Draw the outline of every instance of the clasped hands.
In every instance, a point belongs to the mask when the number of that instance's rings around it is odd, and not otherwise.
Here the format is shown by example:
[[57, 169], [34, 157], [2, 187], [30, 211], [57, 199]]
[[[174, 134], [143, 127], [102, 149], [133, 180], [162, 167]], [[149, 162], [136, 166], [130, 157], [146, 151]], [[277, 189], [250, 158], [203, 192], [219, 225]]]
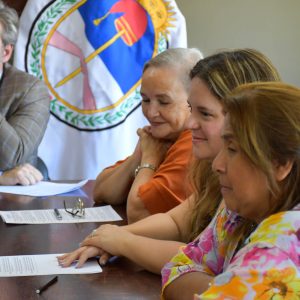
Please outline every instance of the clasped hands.
[[119, 256], [124, 255], [123, 253], [125, 246], [125, 242], [132, 234], [126, 230], [121, 227], [114, 225], [106, 224], [101, 226], [95, 230], [89, 235], [80, 243], [80, 247], [72, 252], [65, 254], [61, 256], [57, 257], [59, 264], [63, 267], [69, 267], [72, 263], [76, 262], [75, 268], [80, 268], [88, 259], [92, 257], [99, 256], [99, 261], [100, 265], [105, 265], [111, 256]]
[[171, 142], [166, 140], [158, 139], [152, 136], [151, 131], [151, 126], [145, 126], [144, 128], [140, 128], [137, 130], [137, 134], [139, 137], [139, 141], [135, 150], [133, 154], [139, 157], [139, 163], [144, 162], [150, 163], [158, 167], [164, 159], [168, 150], [172, 144]]

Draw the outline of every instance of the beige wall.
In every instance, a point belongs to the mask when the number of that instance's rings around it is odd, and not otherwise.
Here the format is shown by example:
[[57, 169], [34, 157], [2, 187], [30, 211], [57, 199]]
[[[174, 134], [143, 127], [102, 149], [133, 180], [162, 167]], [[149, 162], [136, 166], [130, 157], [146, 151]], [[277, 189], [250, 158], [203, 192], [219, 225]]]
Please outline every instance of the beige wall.
[[206, 56], [219, 49], [226, 48], [235, 48], [246, 47], [255, 48], [261, 51], [269, 57], [278, 69], [284, 81], [296, 85], [300, 88], [300, 0], [176, 0], [177, 5], [186, 18], [188, 37], [188, 43], [189, 47], [198, 47], [203, 53]]

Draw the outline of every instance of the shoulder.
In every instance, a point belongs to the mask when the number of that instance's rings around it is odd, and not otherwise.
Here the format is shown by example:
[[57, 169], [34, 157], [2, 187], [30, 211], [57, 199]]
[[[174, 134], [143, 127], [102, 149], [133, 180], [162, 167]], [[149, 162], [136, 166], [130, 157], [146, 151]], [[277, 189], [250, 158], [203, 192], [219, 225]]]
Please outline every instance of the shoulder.
[[281, 240], [283, 236], [290, 237], [296, 234], [300, 240], [300, 211], [295, 210], [293, 211], [289, 211], [276, 213], [265, 219], [252, 234], [250, 237], [250, 242], [261, 241], [265, 241], [273, 244], [277, 244]]
[[175, 142], [169, 149], [167, 153], [167, 159], [176, 160], [176, 161], [181, 160], [183, 160], [185, 164], [186, 163], [191, 159], [192, 153], [192, 140], [191, 131], [189, 130], [184, 130], [179, 136]]
[[47, 87], [45, 83], [37, 78], [10, 65], [6, 64], [5, 66], [4, 75], [1, 85], [0, 94], [0, 99], [6, 99], [6, 103], [12, 103], [26, 105], [30, 103], [39, 103], [39, 105], [43, 111], [49, 111], [50, 96]]
[[185, 144], [187, 143], [192, 145], [192, 134], [190, 130], [184, 130], [179, 136], [174, 144], [174, 145], [177, 144], [177, 145], [180, 144]]
[[298, 261], [298, 256], [297, 254], [300, 250], [300, 211], [288, 211], [274, 214], [264, 220], [250, 236], [246, 242], [245, 247], [241, 249], [241, 254], [247, 253], [247, 257], [252, 253], [274, 253], [278, 256], [288, 257], [294, 262]]
[[6, 64], [5, 67], [5, 78], [9, 78], [13, 77], [24, 78], [28, 80], [37, 81], [38, 79], [32, 75], [29, 74], [25, 72], [20, 70], [13, 66], [8, 64]]
[[3, 83], [5, 86], [14, 84], [18, 86], [18, 89], [22, 87], [27, 88], [38, 86], [46, 87], [45, 83], [34, 76], [18, 69], [13, 66], [6, 64], [5, 67]]

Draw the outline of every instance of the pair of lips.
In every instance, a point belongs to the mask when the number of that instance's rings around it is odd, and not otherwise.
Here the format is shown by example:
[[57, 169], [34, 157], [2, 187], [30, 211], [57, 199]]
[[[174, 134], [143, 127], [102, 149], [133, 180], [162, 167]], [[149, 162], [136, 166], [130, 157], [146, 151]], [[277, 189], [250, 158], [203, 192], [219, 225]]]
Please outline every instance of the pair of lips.
[[231, 187], [222, 183], [220, 183], [221, 191], [226, 191], [231, 190]]
[[193, 134], [192, 139], [194, 141], [205, 141], [208, 140], [204, 138], [199, 136], [194, 136]]
[[150, 125], [153, 127], [159, 126], [165, 123], [163, 122], [150, 122]]

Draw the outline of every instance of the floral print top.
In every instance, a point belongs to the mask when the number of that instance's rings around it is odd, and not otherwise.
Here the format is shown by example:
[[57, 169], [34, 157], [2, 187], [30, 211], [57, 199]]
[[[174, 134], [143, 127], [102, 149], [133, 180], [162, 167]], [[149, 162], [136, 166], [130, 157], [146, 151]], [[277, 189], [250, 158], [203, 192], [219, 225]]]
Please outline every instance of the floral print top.
[[300, 216], [299, 205], [291, 211], [277, 213], [265, 219], [248, 238], [241, 249], [237, 251], [238, 242], [233, 238], [232, 233], [242, 220], [239, 216], [223, 208], [218, 212], [210, 224], [199, 236], [195, 241], [181, 248], [179, 252], [162, 270], [162, 279], [163, 289], [178, 277], [190, 272], [204, 272], [214, 277], [208, 289], [200, 295], [195, 295], [195, 299], [265, 299], [287, 299], [291, 300], [300, 299]]

